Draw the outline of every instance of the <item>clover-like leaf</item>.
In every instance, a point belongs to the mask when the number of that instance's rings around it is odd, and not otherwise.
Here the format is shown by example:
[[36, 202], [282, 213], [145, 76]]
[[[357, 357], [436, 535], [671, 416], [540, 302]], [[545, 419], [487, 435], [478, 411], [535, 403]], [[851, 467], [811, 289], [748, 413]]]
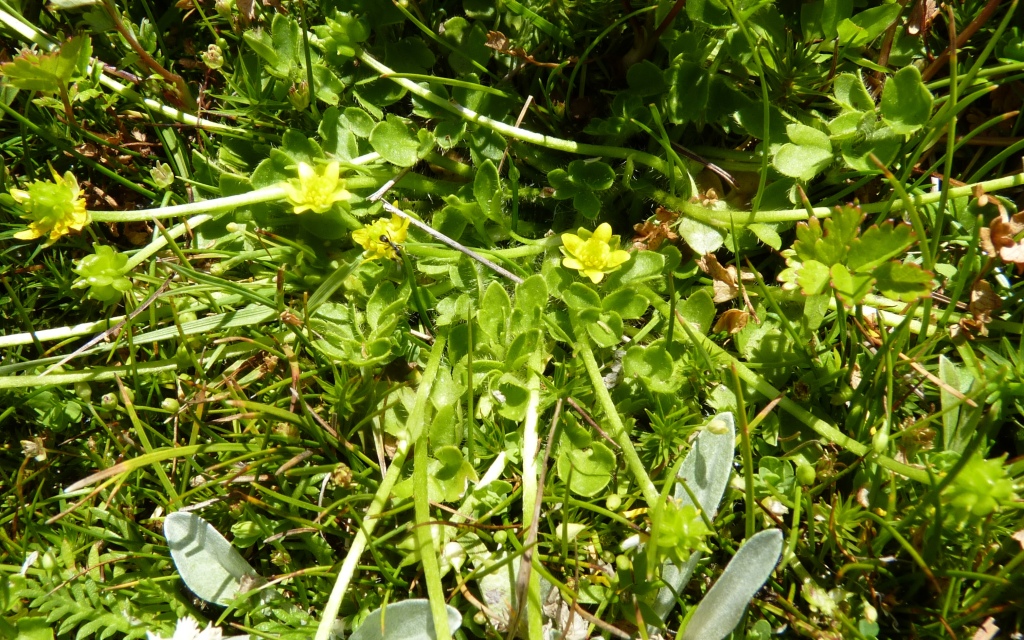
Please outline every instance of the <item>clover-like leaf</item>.
[[791, 142], [781, 146], [773, 159], [773, 164], [780, 173], [807, 182], [831, 164], [833, 159], [832, 146], [828, 135], [812, 127], [800, 124], [789, 124], [787, 128], [787, 134]]
[[572, 492], [585, 497], [593, 497], [602, 491], [610, 481], [612, 472], [616, 465], [615, 454], [603, 442], [595, 440], [587, 448], [576, 448], [564, 439], [560, 446], [556, 467], [559, 478], [568, 483]]
[[637, 346], [630, 347], [623, 359], [623, 373], [628, 376], [638, 378], [647, 388], [656, 393], [674, 393], [682, 386], [684, 379], [678, 372], [676, 362], [662, 344], [653, 344], [645, 347]]
[[548, 173], [549, 184], [555, 189], [554, 197], [559, 200], [572, 199], [574, 208], [588, 219], [594, 219], [600, 211], [600, 200], [593, 192], [609, 189], [614, 182], [615, 174], [610, 165], [599, 161], [590, 161], [576, 160], [569, 163], [566, 169], [556, 169]]
[[917, 67], [910, 65], [902, 69], [886, 82], [881, 98], [881, 112], [883, 120], [898, 134], [909, 134], [919, 129], [927, 123], [931, 114], [934, 98], [923, 82], [920, 71]]

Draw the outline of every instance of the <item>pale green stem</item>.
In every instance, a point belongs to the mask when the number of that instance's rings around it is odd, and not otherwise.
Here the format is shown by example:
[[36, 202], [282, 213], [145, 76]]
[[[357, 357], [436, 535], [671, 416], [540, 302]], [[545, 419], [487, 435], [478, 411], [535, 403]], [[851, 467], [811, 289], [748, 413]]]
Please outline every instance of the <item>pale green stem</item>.
[[376, 525], [378, 516], [382, 512], [401, 473], [403, 465], [409, 451], [409, 442], [401, 439], [397, 444], [396, 454], [364, 515], [362, 525], [352, 541], [351, 546], [340, 569], [334, 586], [323, 611], [323, 617], [318, 626], [314, 640], [329, 640], [333, 626], [338, 616], [343, 598], [354, 575], [362, 553], [365, 549]]
[[[784, 210], [761, 210], [755, 214], [743, 211], [716, 211], [671, 195], [661, 190], [656, 190], [652, 193], [653, 199], [697, 221], [722, 229], [741, 228], [752, 223], [771, 223], [805, 221], [810, 217], [807, 208]], [[972, 196], [977, 189], [990, 193], [1024, 185], [1024, 174], [1015, 174], [1009, 176], [949, 189], [947, 198], [952, 199]], [[905, 203], [900, 200], [861, 204], [861, 210], [868, 214], [900, 211], [904, 209]], [[943, 198], [942, 191], [911, 195], [908, 200], [916, 206], [922, 206], [937, 203]], [[823, 218], [831, 216], [835, 211], [835, 207], [815, 207], [810, 211], [815, 217]]]
[[595, 358], [589, 344], [585, 329], [578, 321], [573, 323], [576, 336], [575, 350], [583, 361], [588, 373], [592, 387], [600, 405], [604, 411], [611, 426], [610, 435], [620, 447], [625, 463], [637, 482], [649, 506], [657, 506], [660, 495], [638, 455], [611, 397], [606, 387]]
[[[540, 352], [535, 352], [531, 359], [530, 375], [527, 381], [528, 399], [526, 414], [523, 425], [524, 430], [522, 451], [523, 459], [522, 479], [523, 483], [523, 531], [529, 531], [534, 524], [533, 519], [542, 488], [538, 486], [538, 470], [537, 459], [539, 451], [539, 439], [538, 428], [540, 397], [540, 379], [536, 371], [541, 368]], [[541, 640], [543, 636], [543, 623], [539, 573], [531, 569], [528, 584], [528, 592], [525, 605], [528, 625], [528, 637], [532, 640]], [[531, 557], [536, 560], [536, 554], [531, 552]], [[517, 603], [521, 608], [525, 603]]]
[[429, 442], [429, 431], [425, 424], [431, 390], [437, 375], [445, 348], [447, 335], [440, 331], [435, 337], [428, 361], [418, 388], [413, 410], [407, 425], [409, 436], [415, 443], [413, 481], [417, 489], [413, 494], [416, 525], [414, 532], [424, 574], [433, 621], [435, 636], [438, 640], [451, 640], [451, 631], [449, 627], [445, 598], [432, 530], [436, 525], [431, 525], [428, 484]]
[[92, 221], [101, 222], [131, 222], [148, 221], [204, 213], [221, 213], [234, 209], [260, 203], [280, 200], [285, 197], [284, 189], [280, 184], [241, 194], [180, 205], [133, 211], [89, 211]]
[[80, 382], [89, 382], [112, 379], [119, 375], [123, 376], [138, 373], [156, 374], [161, 372], [177, 370], [178, 362], [173, 360], [161, 360], [114, 367], [99, 367], [73, 373], [57, 373], [45, 375], [30, 375], [0, 376], [0, 389], [31, 388], [53, 385], [65, 385]]
[[[916, 481], [927, 484], [931, 482], [926, 471], [897, 461], [886, 456], [873, 454], [870, 447], [845, 435], [834, 426], [814, 415], [789, 398], [718, 345], [704, 335], [689, 330], [687, 334], [692, 336], [711, 358], [712, 362], [717, 362], [725, 366], [734, 366], [738, 375], [746, 384], [769, 400], [781, 398], [778, 406], [823, 438], [860, 457], [867, 458], [881, 466]], [[655, 292], [645, 285], [640, 285], [639, 290], [663, 316], [668, 317], [670, 312], [669, 305]]]
[[673, 169], [670, 165], [655, 155], [633, 149], [611, 146], [588, 144], [549, 136], [504, 123], [490, 118], [440, 96], [414, 82], [403, 77], [397, 77], [394, 71], [364, 51], [359, 54], [359, 59], [368, 66], [410, 92], [468, 121], [488, 128], [500, 134], [547, 148], [568, 153], [624, 159], [630, 159], [650, 167], [666, 175]]

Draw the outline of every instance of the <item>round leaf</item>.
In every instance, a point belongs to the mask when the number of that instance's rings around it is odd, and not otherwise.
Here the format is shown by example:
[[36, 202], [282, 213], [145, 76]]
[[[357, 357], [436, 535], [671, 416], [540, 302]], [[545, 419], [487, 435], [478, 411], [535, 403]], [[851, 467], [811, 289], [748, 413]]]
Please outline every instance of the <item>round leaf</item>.
[[411, 167], [419, 161], [418, 149], [419, 141], [405, 125], [394, 119], [389, 119], [374, 126], [370, 134], [369, 141], [374, 150], [389, 162], [402, 167]]

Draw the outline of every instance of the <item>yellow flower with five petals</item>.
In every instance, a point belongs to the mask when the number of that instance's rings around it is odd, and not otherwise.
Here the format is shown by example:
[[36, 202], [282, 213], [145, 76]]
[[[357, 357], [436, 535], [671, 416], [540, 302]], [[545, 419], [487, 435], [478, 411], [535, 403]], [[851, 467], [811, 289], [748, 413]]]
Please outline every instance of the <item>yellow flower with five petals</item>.
[[612, 272], [629, 260], [631, 254], [618, 248], [620, 240], [619, 235], [611, 235], [612, 227], [607, 223], [603, 223], [591, 232], [582, 227], [578, 231], [578, 235], [569, 233], [562, 234], [563, 245], [560, 249], [564, 255], [562, 263], [566, 268], [578, 270], [596, 284], [600, 282], [606, 274]]
[[15, 238], [23, 240], [32, 240], [47, 235], [47, 246], [74, 230], [79, 231], [92, 220], [86, 208], [84, 197], [75, 176], [69, 171], [62, 176], [50, 166], [54, 181], [34, 181], [25, 189], [11, 189], [10, 194], [25, 211], [20, 216], [29, 220], [28, 228], [15, 234]]
[[352, 236], [354, 241], [364, 248], [364, 255], [368, 261], [383, 258], [393, 259], [397, 256], [394, 246], [402, 243], [406, 240], [409, 221], [393, 213], [390, 220], [381, 217], [369, 225], [353, 232]]
[[295, 214], [300, 214], [308, 210], [317, 213], [326, 213], [338, 202], [347, 203], [351, 195], [345, 188], [345, 180], [340, 177], [341, 168], [339, 162], [331, 162], [316, 168], [302, 161], [298, 165], [298, 178], [292, 179], [282, 185]]

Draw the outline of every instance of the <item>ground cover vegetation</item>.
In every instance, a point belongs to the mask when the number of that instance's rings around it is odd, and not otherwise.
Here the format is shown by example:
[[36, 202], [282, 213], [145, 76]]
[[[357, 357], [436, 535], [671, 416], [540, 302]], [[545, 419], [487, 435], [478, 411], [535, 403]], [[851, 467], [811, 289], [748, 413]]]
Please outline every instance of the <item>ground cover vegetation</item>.
[[141, 637], [364, 638], [528, 637], [847, 638], [1015, 637], [1024, 630], [1024, 429], [1023, 212], [1024, 11], [1006, 1], [684, 0], [203, 0], [0, 0], [0, 315], [0, 636], [23, 639]]

